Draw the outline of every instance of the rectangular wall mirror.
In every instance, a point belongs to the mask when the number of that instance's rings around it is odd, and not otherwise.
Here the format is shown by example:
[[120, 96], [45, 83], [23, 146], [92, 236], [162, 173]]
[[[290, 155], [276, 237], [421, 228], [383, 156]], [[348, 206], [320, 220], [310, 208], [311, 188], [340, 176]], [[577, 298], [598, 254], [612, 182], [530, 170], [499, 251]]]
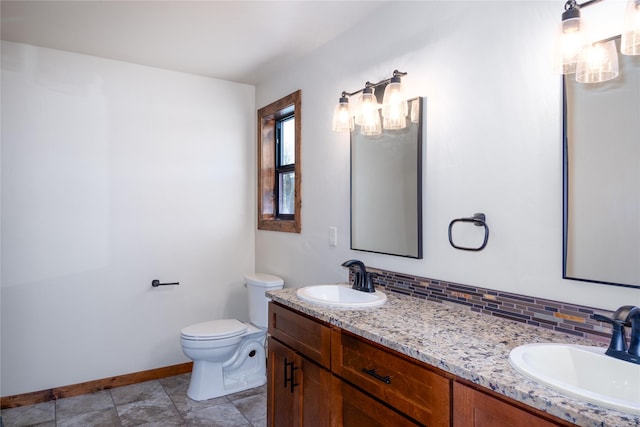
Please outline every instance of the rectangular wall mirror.
[[351, 249], [422, 259], [422, 137], [423, 97], [409, 100], [409, 117], [406, 128], [397, 130], [383, 130], [382, 134], [377, 136], [361, 136], [358, 124], [351, 133]]
[[573, 75], [566, 76], [564, 82], [564, 258], [563, 278], [640, 288], [640, 57], [619, 55], [620, 75], [615, 79], [597, 84], [585, 84], [576, 82]]

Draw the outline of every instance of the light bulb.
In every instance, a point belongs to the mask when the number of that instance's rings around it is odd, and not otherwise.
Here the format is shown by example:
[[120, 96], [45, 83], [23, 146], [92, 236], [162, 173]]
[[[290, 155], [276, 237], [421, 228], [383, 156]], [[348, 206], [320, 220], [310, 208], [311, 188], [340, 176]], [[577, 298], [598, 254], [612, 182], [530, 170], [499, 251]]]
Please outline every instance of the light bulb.
[[616, 78], [619, 74], [618, 58], [614, 39], [606, 42], [597, 43], [585, 47], [582, 52], [580, 59], [577, 65], [576, 76], [577, 81], [583, 83], [598, 83]]
[[408, 107], [400, 77], [394, 75], [386, 87], [384, 92], [382, 109], [383, 125], [385, 129], [401, 129], [406, 127], [406, 117], [408, 113]]
[[375, 95], [371, 87], [367, 87], [363, 91], [360, 104], [359, 111], [356, 117], [355, 123], [361, 126], [360, 133], [364, 135], [378, 135], [382, 133], [382, 130], [379, 111], [379, 106]]
[[395, 129], [402, 129], [406, 127], [406, 115], [402, 113], [401, 108], [392, 108], [387, 114], [387, 116], [383, 117], [383, 125], [384, 129], [394, 130]]

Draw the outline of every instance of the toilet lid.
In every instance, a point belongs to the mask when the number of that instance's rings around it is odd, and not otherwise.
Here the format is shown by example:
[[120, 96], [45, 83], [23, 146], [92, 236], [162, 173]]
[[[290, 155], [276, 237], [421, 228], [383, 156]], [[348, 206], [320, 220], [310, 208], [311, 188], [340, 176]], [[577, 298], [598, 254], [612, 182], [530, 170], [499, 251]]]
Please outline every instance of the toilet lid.
[[227, 338], [239, 335], [245, 332], [249, 326], [235, 319], [222, 319], [194, 324], [186, 327], [181, 332], [181, 336], [188, 338], [190, 337], [200, 339], [218, 339]]

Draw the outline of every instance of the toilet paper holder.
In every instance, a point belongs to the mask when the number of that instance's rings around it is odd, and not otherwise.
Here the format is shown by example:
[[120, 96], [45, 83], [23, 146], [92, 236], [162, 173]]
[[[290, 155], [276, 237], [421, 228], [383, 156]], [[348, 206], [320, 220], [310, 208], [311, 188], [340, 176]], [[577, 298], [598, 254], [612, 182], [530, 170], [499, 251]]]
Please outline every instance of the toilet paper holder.
[[160, 283], [160, 281], [156, 279], [154, 279], [151, 284], [153, 288], [154, 287], [162, 286], [175, 285], [179, 285], [179, 282], [165, 283]]

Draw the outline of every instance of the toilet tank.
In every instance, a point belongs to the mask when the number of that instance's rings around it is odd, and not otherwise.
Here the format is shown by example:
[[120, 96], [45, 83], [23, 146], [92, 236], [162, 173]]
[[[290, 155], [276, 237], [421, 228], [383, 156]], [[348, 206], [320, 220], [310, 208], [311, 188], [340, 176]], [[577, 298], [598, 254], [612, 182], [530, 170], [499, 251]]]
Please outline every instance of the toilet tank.
[[268, 325], [268, 306], [269, 298], [265, 297], [265, 292], [271, 290], [282, 289], [284, 285], [283, 279], [277, 276], [263, 273], [253, 273], [245, 276], [245, 282], [248, 292], [249, 319], [252, 324], [260, 328], [266, 329]]

